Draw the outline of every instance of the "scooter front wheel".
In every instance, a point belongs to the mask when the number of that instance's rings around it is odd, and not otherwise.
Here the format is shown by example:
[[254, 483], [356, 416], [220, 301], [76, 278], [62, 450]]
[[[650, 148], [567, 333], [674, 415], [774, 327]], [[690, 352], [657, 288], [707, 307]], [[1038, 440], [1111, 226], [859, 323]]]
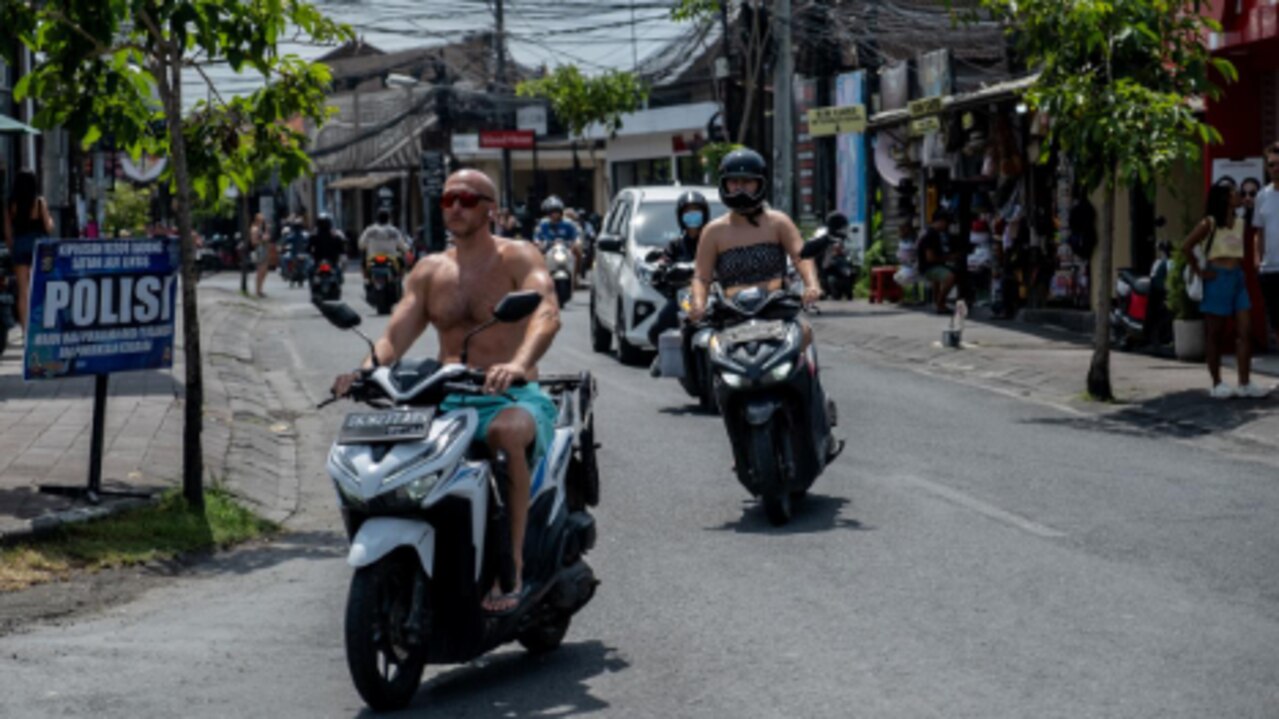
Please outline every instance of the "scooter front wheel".
[[374, 564], [357, 570], [351, 581], [345, 621], [345, 641], [348, 666], [356, 689], [369, 707], [378, 712], [403, 708], [410, 702], [418, 690], [425, 665], [425, 643], [422, 636], [410, 643], [408, 631], [415, 573], [423, 570], [401, 555], [392, 554]]

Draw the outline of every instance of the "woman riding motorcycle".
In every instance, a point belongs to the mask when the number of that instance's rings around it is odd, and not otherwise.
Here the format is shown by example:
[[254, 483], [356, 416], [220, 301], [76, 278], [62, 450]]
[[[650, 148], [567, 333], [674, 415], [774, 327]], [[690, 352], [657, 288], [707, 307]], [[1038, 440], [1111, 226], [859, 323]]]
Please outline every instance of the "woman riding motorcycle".
[[[695, 261], [700, 237], [702, 229], [709, 220], [710, 208], [708, 201], [700, 192], [690, 190], [681, 194], [677, 200], [675, 209], [678, 224], [682, 234], [669, 242], [657, 262], [667, 265]], [[658, 338], [662, 332], [678, 327], [678, 297], [672, 296], [659, 312], [658, 316], [649, 331], [649, 340], [654, 347], [658, 346]]]

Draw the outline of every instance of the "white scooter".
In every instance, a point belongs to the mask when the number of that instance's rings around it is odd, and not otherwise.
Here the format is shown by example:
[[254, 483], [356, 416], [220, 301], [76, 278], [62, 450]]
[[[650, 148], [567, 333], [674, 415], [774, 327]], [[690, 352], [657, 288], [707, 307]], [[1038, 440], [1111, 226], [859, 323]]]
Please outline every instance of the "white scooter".
[[[443, 414], [436, 409], [448, 394], [481, 394], [485, 373], [467, 367], [465, 342], [461, 364], [442, 365], [431, 358], [368, 369], [352, 388], [351, 397], [376, 409], [348, 414], [327, 460], [350, 541], [348, 564], [354, 568], [345, 617], [345, 643], [349, 670], [362, 699], [377, 712], [405, 707], [417, 693], [425, 663], [464, 663], [514, 639], [535, 654], [558, 648], [574, 615], [592, 598], [598, 581], [582, 556], [594, 546], [597, 529], [588, 508], [599, 502], [592, 406], [595, 387], [591, 375], [542, 377], [538, 382], [556, 401], [559, 411], [553, 442], [533, 472], [524, 557], [523, 588], [517, 608], [499, 615], [484, 612], [480, 601], [497, 581], [505, 592], [514, 587], [514, 566], [506, 504], [509, 488], [505, 455], [490, 456], [484, 444], [476, 441], [477, 413], [469, 406]], [[498, 322], [516, 322], [530, 315], [542, 301], [538, 292], [509, 293], [495, 308], [493, 319], [470, 333], [465, 340]], [[341, 329], [355, 329], [360, 315], [340, 301], [318, 304], [326, 319]]]

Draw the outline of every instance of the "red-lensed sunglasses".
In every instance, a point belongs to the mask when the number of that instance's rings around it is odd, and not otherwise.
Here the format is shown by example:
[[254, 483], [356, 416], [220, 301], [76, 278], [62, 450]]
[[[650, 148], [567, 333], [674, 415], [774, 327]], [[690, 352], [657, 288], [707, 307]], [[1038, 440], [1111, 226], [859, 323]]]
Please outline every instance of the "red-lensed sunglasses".
[[441, 197], [440, 204], [442, 208], [447, 209], [451, 207], [456, 203], [460, 203], [463, 208], [469, 209], [474, 208], [482, 201], [490, 201], [493, 199], [487, 196], [470, 192], [448, 192]]

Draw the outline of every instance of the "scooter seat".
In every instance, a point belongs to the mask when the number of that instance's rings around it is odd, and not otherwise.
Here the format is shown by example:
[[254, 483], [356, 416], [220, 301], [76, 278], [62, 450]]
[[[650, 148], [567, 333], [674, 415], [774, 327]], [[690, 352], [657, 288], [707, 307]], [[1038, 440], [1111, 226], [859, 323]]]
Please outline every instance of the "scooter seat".
[[1149, 277], [1138, 277], [1133, 284], [1133, 288], [1136, 293], [1143, 295], [1148, 295], [1151, 290], [1151, 281]]

